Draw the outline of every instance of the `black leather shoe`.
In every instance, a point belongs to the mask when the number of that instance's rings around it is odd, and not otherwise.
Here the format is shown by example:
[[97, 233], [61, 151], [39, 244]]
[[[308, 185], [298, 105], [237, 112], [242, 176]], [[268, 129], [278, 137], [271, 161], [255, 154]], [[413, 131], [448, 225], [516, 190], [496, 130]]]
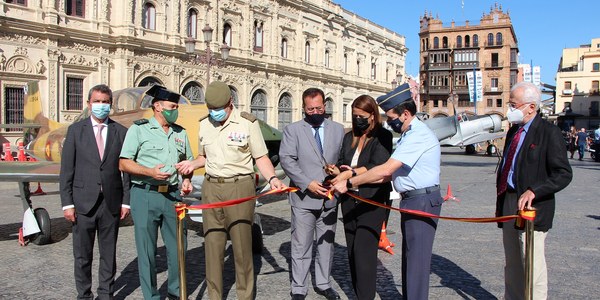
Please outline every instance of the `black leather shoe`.
[[316, 293], [324, 297], [329, 300], [334, 300], [341, 299], [339, 295], [333, 288], [329, 288], [325, 290], [321, 290], [317, 288], [316, 290], [315, 288]]
[[300, 294], [291, 294], [291, 299], [294, 300], [304, 300], [306, 297], [306, 295]]
[[180, 297], [172, 294], [170, 293], [168, 293], [167, 299], [172, 300], [180, 300]]

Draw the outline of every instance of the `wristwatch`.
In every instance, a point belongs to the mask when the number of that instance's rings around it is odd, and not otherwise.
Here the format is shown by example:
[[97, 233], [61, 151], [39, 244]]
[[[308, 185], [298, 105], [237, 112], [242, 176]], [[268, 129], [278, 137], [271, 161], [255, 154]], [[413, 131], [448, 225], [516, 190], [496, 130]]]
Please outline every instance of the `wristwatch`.
[[350, 179], [348, 179], [346, 184], [346, 188], [349, 189], [353, 188], [353, 184], [352, 184]]
[[352, 175], [352, 177], [356, 176], [357, 174], [355, 170], [356, 169], [351, 169]]

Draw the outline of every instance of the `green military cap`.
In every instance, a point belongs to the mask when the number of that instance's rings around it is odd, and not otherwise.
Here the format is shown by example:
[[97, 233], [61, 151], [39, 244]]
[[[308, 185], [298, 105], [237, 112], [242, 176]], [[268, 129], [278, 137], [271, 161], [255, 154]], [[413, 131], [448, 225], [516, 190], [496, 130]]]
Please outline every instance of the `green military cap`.
[[229, 87], [226, 83], [218, 81], [212, 81], [208, 86], [206, 90], [205, 99], [206, 103], [209, 108], [219, 108], [223, 107], [227, 104], [231, 97], [231, 91]]

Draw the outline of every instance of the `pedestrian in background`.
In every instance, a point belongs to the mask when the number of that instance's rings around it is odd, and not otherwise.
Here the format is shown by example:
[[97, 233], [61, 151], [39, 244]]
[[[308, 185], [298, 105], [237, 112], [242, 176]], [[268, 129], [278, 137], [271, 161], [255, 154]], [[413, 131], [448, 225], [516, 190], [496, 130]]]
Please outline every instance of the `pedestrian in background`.
[[[206, 204], [254, 196], [256, 192], [254, 177], [254, 161], [262, 176], [267, 179], [272, 189], [287, 188], [277, 177], [273, 166], [268, 156], [268, 152], [257, 118], [250, 113], [238, 111], [233, 105], [231, 90], [225, 82], [214, 81], [208, 85], [205, 100], [210, 113], [200, 119], [199, 144], [199, 155], [192, 161], [184, 161], [177, 164], [177, 169], [183, 174], [190, 174], [194, 170], [205, 166], [206, 173], [202, 188], [202, 202]], [[240, 204], [228, 207], [207, 209], [203, 210], [203, 225], [205, 246], [206, 279], [209, 298], [213, 300], [223, 299], [223, 270], [225, 247], [229, 235], [232, 243], [235, 264], [237, 299], [248, 300], [253, 299], [255, 284], [252, 249], [252, 228], [256, 201], [247, 201]]]
[[568, 149], [570, 153], [570, 158], [573, 159], [575, 151], [577, 151], [576, 141], [577, 137], [577, 131], [575, 127], [576, 126], [572, 126], [571, 125], [570, 130], [567, 134], [568, 142]]
[[74, 274], [77, 292], [77, 299], [95, 299], [92, 290], [92, 267], [94, 243], [97, 235], [98, 239], [99, 261], [97, 299], [112, 299], [114, 292], [114, 277], [116, 273], [116, 249], [119, 227], [119, 220], [125, 219], [129, 214], [129, 175], [121, 173], [119, 169], [119, 157], [127, 129], [108, 117], [112, 103], [112, 91], [108, 86], [101, 84], [91, 88], [88, 94], [87, 108], [91, 116], [69, 126], [61, 153], [60, 194], [64, 217], [73, 224], [72, 230], [74, 263]]
[[[376, 290], [378, 245], [382, 226], [386, 216], [386, 209], [362, 202], [343, 193], [340, 197], [340, 204], [342, 211], [350, 269], [354, 293], [358, 299], [374, 299]], [[392, 151], [392, 133], [381, 126], [381, 119], [377, 104], [373, 98], [367, 95], [361, 95], [352, 102], [352, 130], [345, 134], [337, 165], [332, 168], [330, 173], [337, 176], [332, 181], [332, 185], [338, 182], [366, 172], [376, 166], [385, 163], [389, 158]], [[351, 190], [358, 195], [383, 204], [388, 204], [392, 188], [390, 182], [385, 183], [365, 184]]]
[[586, 132], [586, 129], [582, 127], [578, 133], [577, 131], [576, 138], [576, 142], [575, 142], [577, 146], [579, 157], [579, 161], [582, 161], [584, 157], [585, 150], [588, 145], [588, 136]]
[[[555, 193], [565, 188], [572, 180], [572, 171], [567, 158], [562, 134], [559, 128], [542, 119], [538, 112], [541, 102], [541, 94], [537, 86], [528, 82], [520, 82], [511, 88], [507, 119], [512, 125], [507, 134], [500, 171], [497, 175], [497, 193], [496, 216], [514, 215], [518, 210], [536, 209], [534, 224], [533, 300], [547, 299], [547, 270], [545, 256], [545, 241], [548, 231], [552, 226], [555, 207]], [[504, 271], [505, 279], [505, 289], [504, 300], [525, 299], [525, 234], [521, 228], [515, 228], [515, 220], [499, 224], [503, 233], [503, 241], [506, 263]]]
[[302, 95], [305, 118], [289, 125], [284, 128], [279, 154], [282, 168], [290, 179], [290, 186], [300, 188], [297, 192], [288, 194], [291, 207], [291, 293], [292, 299], [305, 299], [308, 289], [308, 276], [312, 259], [312, 249], [315, 238], [317, 242], [317, 254], [315, 258], [315, 291], [328, 299], [339, 299], [338, 293], [332, 288], [330, 276], [333, 257], [335, 232], [337, 220], [337, 199], [328, 199], [329, 186], [323, 182], [327, 175], [325, 170], [329, 164], [335, 164], [338, 160], [344, 134], [344, 130], [342, 125], [325, 118], [326, 105], [324, 101], [324, 94], [322, 90], [315, 88], [308, 88]]
[[180, 95], [172, 92], [161, 86], [155, 85], [146, 92], [152, 99], [153, 118], [136, 120], [128, 130], [121, 153], [120, 170], [131, 174], [131, 213], [133, 218], [140, 284], [145, 299], [161, 299], [157, 286], [156, 269], [157, 241], [159, 228], [166, 248], [168, 268], [168, 299], [179, 299], [180, 291], [178, 256], [176, 234], [176, 204], [182, 200], [181, 196], [192, 191], [191, 174], [182, 176], [181, 191], [179, 189], [179, 174], [174, 166], [180, 161], [193, 158], [187, 134], [184, 128], [176, 124]]

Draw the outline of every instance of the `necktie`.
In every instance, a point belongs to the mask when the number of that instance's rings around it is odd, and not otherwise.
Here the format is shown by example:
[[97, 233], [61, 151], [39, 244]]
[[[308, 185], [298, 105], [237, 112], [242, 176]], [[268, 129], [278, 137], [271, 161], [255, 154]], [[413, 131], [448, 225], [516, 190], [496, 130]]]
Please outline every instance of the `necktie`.
[[314, 126], [313, 129], [315, 130], [315, 134], [314, 135], [317, 146], [320, 151], [321, 154], [323, 154], [323, 147], [320, 136], [319, 131], [320, 126]]
[[508, 181], [508, 175], [514, 158], [521, 135], [524, 129], [521, 126], [514, 136], [512, 140], [503, 166], [499, 184], [498, 189], [498, 195], [502, 194], [507, 190], [508, 184], [507, 179]]
[[105, 125], [103, 124], [98, 124], [97, 127], [96, 140], [98, 150], [101, 161], [102, 160], [104, 153], [104, 140], [102, 136], [102, 129], [103, 129]]

